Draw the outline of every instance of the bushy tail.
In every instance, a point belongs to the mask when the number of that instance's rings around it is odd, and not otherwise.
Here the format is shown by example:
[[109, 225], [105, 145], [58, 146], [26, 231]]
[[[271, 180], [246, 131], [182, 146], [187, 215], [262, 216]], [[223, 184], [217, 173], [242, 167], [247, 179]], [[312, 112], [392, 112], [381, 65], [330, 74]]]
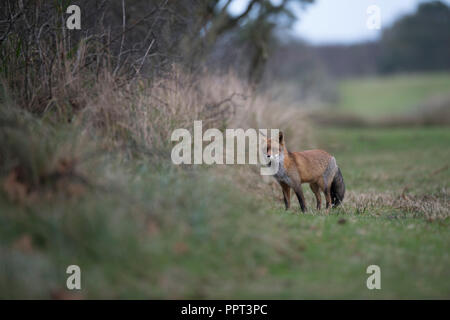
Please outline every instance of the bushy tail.
[[337, 206], [343, 201], [345, 192], [345, 186], [343, 177], [341, 172], [339, 168], [338, 169], [331, 184], [331, 188], [330, 190], [333, 208]]

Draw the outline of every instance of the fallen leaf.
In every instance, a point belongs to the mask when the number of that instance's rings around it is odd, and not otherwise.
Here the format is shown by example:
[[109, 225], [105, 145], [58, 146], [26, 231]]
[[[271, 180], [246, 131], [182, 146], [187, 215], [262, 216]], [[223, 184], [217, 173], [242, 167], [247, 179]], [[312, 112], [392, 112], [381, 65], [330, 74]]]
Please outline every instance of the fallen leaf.
[[173, 249], [176, 254], [183, 254], [189, 251], [189, 247], [183, 242], [178, 242], [174, 245]]
[[13, 248], [18, 250], [24, 253], [29, 253], [33, 252], [33, 244], [32, 237], [28, 234], [24, 234], [16, 240], [13, 244]]
[[27, 189], [26, 185], [19, 181], [18, 178], [18, 171], [13, 169], [4, 181], [3, 185], [3, 189], [6, 193], [9, 199], [13, 201], [23, 202], [26, 198], [27, 193]]
[[157, 223], [151, 220], [148, 222], [147, 223], [147, 233], [152, 236], [153, 235], [157, 235], [159, 232], [159, 227]]

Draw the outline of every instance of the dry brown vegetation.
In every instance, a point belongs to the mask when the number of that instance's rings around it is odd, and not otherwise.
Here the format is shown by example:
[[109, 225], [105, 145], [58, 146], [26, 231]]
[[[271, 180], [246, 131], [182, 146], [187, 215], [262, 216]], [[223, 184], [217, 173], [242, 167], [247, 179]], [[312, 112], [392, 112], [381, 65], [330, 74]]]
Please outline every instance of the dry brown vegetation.
[[[353, 191], [349, 191], [346, 196], [347, 198], [344, 206], [345, 210], [355, 211], [359, 214], [381, 215], [379, 210], [390, 208], [397, 209], [406, 214], [414, 217], [427, 219], [427, 221], [442, 220], [446, 219], [450, 217], [450, 202], [447, 190], [442, 190], [440, 194], [434, 195], [411, 195], [403, 193], [398, 195], [391, 192], [381, 193], [377, 192], [359, 193]], [[395, 214], [391, 217], [395, 218]]]

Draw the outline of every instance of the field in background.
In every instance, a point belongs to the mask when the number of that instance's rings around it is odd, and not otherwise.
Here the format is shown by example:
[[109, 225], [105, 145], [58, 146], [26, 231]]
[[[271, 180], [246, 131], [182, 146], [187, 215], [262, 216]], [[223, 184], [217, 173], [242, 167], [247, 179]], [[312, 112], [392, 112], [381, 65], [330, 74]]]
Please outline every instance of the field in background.
[[342, 169], [347, 172], [346, 176], [350, 190], [361, 192], [388, 192], [399, 195], [403, 192], [416, 194], [431, 195], [441, 192], [449, 187], [450, 175], [449, 165], [450, 161], [450, 150], [448, 146], [450, 139], [450, 128], [395, 128], [331, 129], [319, 130], [324, 132], [321, 136], [320, 147], [328, 150], [336, 156]]
[[450, 95], [450, 73], [415, 73], [413, 74], [407, 74], [350, 79], [341, 81], [338, 86], [339, 100], [337, 107], [339, 111], [365, 117], [383, 117], [403, 114], [407, 112], [413, 112], [426, 106], [430, 99]]

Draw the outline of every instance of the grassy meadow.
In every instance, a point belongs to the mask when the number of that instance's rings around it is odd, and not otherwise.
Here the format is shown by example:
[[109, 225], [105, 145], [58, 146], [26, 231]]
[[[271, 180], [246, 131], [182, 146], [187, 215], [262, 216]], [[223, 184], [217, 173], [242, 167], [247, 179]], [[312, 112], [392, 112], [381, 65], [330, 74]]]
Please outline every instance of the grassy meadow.
[[[347, 199], [342, 208], [327, 213], [314, 211], [311, 191], [306, 191], [310, 212], [300, 214], [296, 203], [288, 213], [283, 209], [281, 199], [252, 197], [250, 192], [244, 196], [234, 190], [232, 178], [222, 181], [211, 176], [211, 169], [182, 173], [170, 168], [161, 168], [157, 174], [153, 166], [143, 162], [127, 167], [123, 173], [126, 180], [121, 182], [123, 190], [95, 190], [79, 199], [67, 199], [62, 194], [53, 200], [18, 206], [9, 202], [4, 195], [1, 199], [2, 276], [0, 282], [3, 297], [72, 297], [63, 288], [66, 264], [74, 262], [83, 269], [83, 290], [78, 294], [84, 298], [224, 298], [232, 296], [242, 298], [447, 298], [450, 288], [445, 279], [450, 261], [450, 239], [448, 215], [448, 168], [434, 175], [435, 168], [447, 162], [449, 154], [443, 147], [443, 138], [449, 138], [449, 129], [394, 130], [389, 132], [331, 129], [321, 133], [320, 137], [335, 155], [342, 167], [348, 190]], [[365, 268], [371, 264], [380, 265], [382, 272], [382, 291], [369, 291], [365, 286]], [[417, 138], [428, 155], [430, 162], [415, 158]], [[402, 139], [409, 137], [396, 157], [391, 156], [397, 149], [396, 140]], [[407, 184], [410, 189], [404, 200], [401, 196]], [[365, 146], [368, 137], [375, 148]]]
[[432, 98], [447, 97], [450, 93], [450, 73], [436, 72], [434, 73], [420, 73], [404, 74], [384, 76], [375, 76], [364, 78], [352, 78], [341, 81], [338, 86], [339, 97], [339, 101], [337, 105], [338, 110], [356, 115], [375, 118], [403, 114], [407, 112], [415, 111], [428, 103]]
[[[64, 54], [64, 35], [54, 39], [37, 39], [33, 50], [21, 52], [22, 42], [10, 36], [2, 45], [0, 112], [0, 298], [78, 299], [251, 298], [450, 298], [450, 284], [447, 280], [450, 266], [449, 193], [450, 130], [448, 126], [382, 127], [335, 127], [319, 125], [309, 121], [300, 101], [287, 105], [269, 91], [258, 92], [234, 75], [204, 71], [190, 72], [174, 65], [162, 75], [146, 80], [133, 65], [133, 76], [116, 60], [89, 39], [74, 48], [73, 54]], [[279, 186], [271, 179], [262, 179], [256, 166], [174, 166], [171, 161], [171, 133], [178, 128], [192, 129], [194, 120], [203, 120], [204, 128], [279, 128], [284, 131], [289, 149], [323, 148], [334, 154], [342, 170], [348, 190], [342, 206], [329, 212], [315, 211], [312, 194], [304, 185], [309, 211], [302, 215], [294, 198], [291, 211], [284, 210]], [[448, 93], [449, 75], [417, 75], [349, 81], [342, 84], [339, 105], [326, 112], [351, 111], [366, 117], [404, 111], [431, 96]], [[80, 266], [82, 290], [66, 290], [66, 267], [74, 264]], [[381, 290], [368, 290], [366, 268], [373, 263], [381, 267]], [[44, 49], [57, 54], [45, 65], [46, 54], [30, 56]], [[25, 67], [28, 73], [17, 72]]]
[[[301, 214], [295, 200], [291, 211], [284, 210], [278, 185], [253, 186], [262, 179], [250, 168], [193, 168], [186, 170], [166, 164], [153, 163], [146, 158], [127, 161], [112, 155], [103, 156], [85, 169], [88, 176], [98, 178], [98, 186], [85, 185], [71, 179], [57, 193], [50, 187], [39, 199], [31, 194], [10, 200], [18, 186], [4, 184], [4, 192], [0, 198], [0, 293], [3, 298], [230, 298], [449, 298], [450, 284], [445, 280], [450, 262], [450, 248], [448, 184], [450, 172], [448, 166], [449, 152], [446, 142], [450, 137], [449, 128], [379, 129], [315, 128], [308, 146], [287, 141], [291, 148], [320, 146], [334, 153], [342, 169], [347, 187], [346, 200], [341, 208], [319, 212], [314, 209], [312, 193], [304, 185], [309, 211]], [[78, 264], [82, 270], [82, 290], [76, 293], [65, 290], [65, 268], [70, 264]], [[366, 267], [372, 264], [380, 265], [382, 274], [382, 290], [366, 289]], [[247, 182], [241, 183], [242, 175]]]
[[[447, 128], [393, 129], [337, 129], [320, 130], [317, 144], [333, 153], [336, 157], [344, 176], [347, 189], [347, 198], [342, 207], [331, 211], [330, 215], [310, 209], [307, 215], [298, 214], [298, 205], [286, 215], [280, 200], [276, 212], [293, 229], [300, 232], [296, 236], [302, 247], [302, 263], [286, 265], [277, 272], [294, 283], [292, 293], [294, 297], [309, 298], [448, 298], [450, 294], [449, 282], [443, 281], [450, 262], [450, 238], [448, 214], [449, 209], [448, 186], [450, 174], [448, 163], [450, 152], [446, 144], [450, 137], [450, 132]], [[371, 264], [379, 265], [382, 271], [382, 289], [371, 291], [365, 288], [365, 268]], [[314, 201], [312, 192], [307, 190], [309, 208], [313, 207]]]

